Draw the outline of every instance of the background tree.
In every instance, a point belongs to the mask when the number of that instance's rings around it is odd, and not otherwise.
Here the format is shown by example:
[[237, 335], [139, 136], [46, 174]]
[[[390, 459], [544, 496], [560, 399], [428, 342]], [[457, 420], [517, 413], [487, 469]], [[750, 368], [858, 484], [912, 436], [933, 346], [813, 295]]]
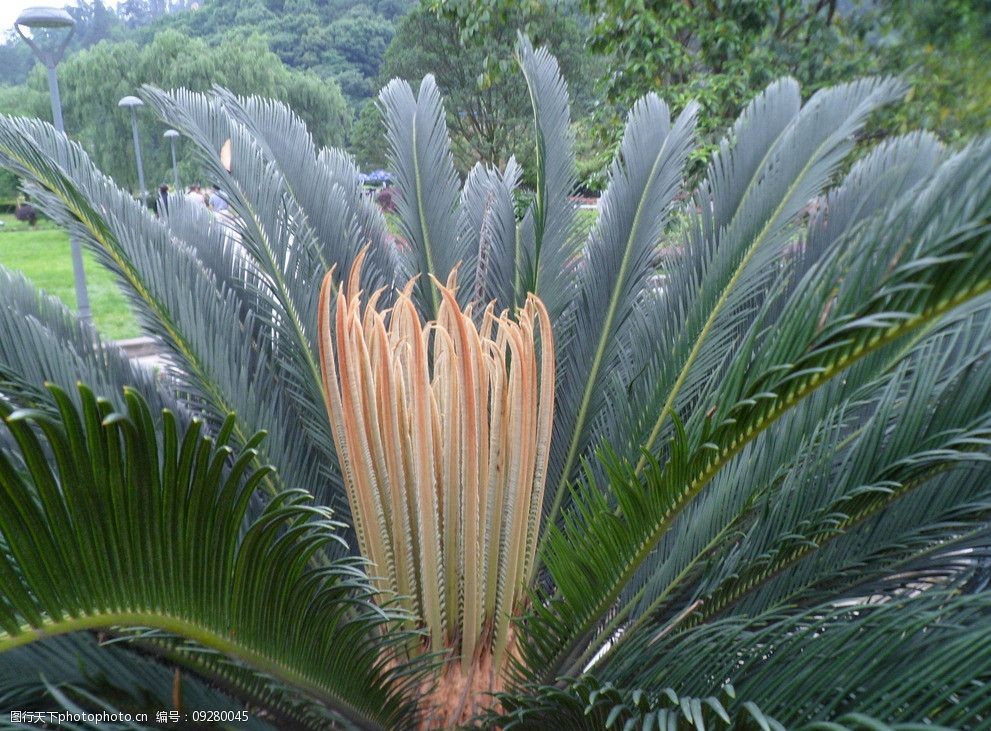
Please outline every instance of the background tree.
[[[833, 0], [686, 0], [682, 2], [645, 2], [641, 0], [582, 0], [580, 7], [588, 17], [590, 48], [609, 59], [607, 71], [599, 75], [604, 104], [597, 108], [595, 122], [587, 126], [588, 144], [594, 148], [612, 150], [617, 144], [618, 117], [639, 97], [653, 90], [678, 109], [692, 99], [700, 102], [699, 129], [705, 143], [695, 151], [695, 171], [712, 152], [714, 137], [770, 79], [787, 74], [799, 80], [807, 97], [821, 87], [870, 73], [900, 75], [911, 84], [904, 101], [880, 113], [864, 133], [873, 138], [926, 125], [951, 142], [987, 130], [991, 100], [991, 7], [985, 0], [951, 0], [934, 4], [925, 0], [879, 0], [867, 4]], [[455, 24], [463, 43], [479, 42], [515, 17], [525, 16], [545, 4], [528, 0], [429, 0], [430, 7]], [[564, 13], [574, 5], [562, 0], [551, 5]]]
[[[335, 82], [322, 80], [311, 73], [288, 69], [259, 36], [229, 37], [216, 47], [169, 29], [157, 34], [149, 45], [141, 46], [132, 41], [101, 43], [69, 58], [59, 70], [66, 129], [82, 143], [103, 169], [127, 187], [136, 188], [136, 170], [128, 115], [117, 108], [117, 101], [148, 83], [167, 88], [184, 88], [203, 91], [218, 83], [237, 94], [257, 94], [288, 102], [306, 122], [320, 145], [337, 145], [343, 143], [352, 114]], [[171, 180], [169, 148], [162, 136], [165, 128], [148, 113], [138, 112], [148, 186]], [[29, 85], [33, 109], [24, 105], [33, 117], [50, 118], [45, 82], [40, 67], [33, 72]], [[203, 174], [181, 141], [179, 145], [181, 177], [188, 181]]]
[[[22, 116], [33, 116], [48, 103], [48, 94], [22, 86], [16, 87], [0, 86], [0, 108], [7, 114]], [[10, 170], [2, 169], [0, 173], [0, 212], [9, 212], [15, 204], [19, 193], [19, 180]]]
[[584, 116], [593, 103], [591, 80], [597, 67], [584, 48], [584, 32], [576, 15], [559, 11], [555, 6], [538, 4], [534, 7], [514, 8], [503, 23], [491, 26], [484, 37], [465, 35], [455, 20], [422, 5], [412, 9], [397, 25], [396, 34], [383, 59], [380, 82], [399, 77], [416, 85], [426, 73], [432, 73], [445, 96], [448, 121], [453, 137], [455, 159], [462, 172], [479, 160], [502, 166], [512, 154], [528, 163], [533, 151], [521, 144], [533, 122], [526, 87], [519, 75], [503, 73], [502, 69], [512, 66], [517, 29], [525, 26], [534, 37], [551, 48], [559, 60], [564, 77], [574, 91], [574, 115]]
[[898, 108], [889, 121], [889, 127], [900, 132], [923, 125], [949, 140], [957, 140], [988, 130], [991, 104], [991, 5], [984, 0], [945, 0], [937, 4], [920, 0], [889, 0], [877, 8], [871, 19], [883, 35], [881, 65], [884, 70], [902, 73], [912, 86], [907, 103]]
[[[696, 99], [700, 105], [699, 131], [704, 139], [711, 141], [714, 132], [725, 127], [752, 96], [774, 78], [787, 74], [800, 80], [804, 94], [811, 94], [819, 88], [864, 73], [870, 65], [864, 44], [846, 17], [837, 12], [837, 0], [720, 0], [650, 3], [634, 0], [584, 0], [584, 7], [594, 20], [590, 33], [591, 47], [610, 58], [610, 73], [602, 78], [605, 95], [620, 109], [625, 109], [644, 93], [654, 90], [677, 109]], [[696, 153], [704, 158], [713, 151], [711, 145], [701, 147]]]
[[[376, 83], [382, 56], [392, 37], [395, 23], [413, 4], [412, 0], [212, 0], [195, 4], [189, 0], [126, 0], [110, 8], [102, 0], [80, 0], [79, 6], [69, 9], [77, 21], [77, 31], [69, 51], [85, 49], [102, 40], [131, 40], [141, 45], [149, 44], [161, 32], [173, 30], [216, 47], [233, 37], [261, 36], [287, 67], [299, 70], [309, 70], [324, 79], [337, 81], [356, 108], [379, 89]], [[35, 63], [31, 53], [15, 35], [11, 34], [0, 45], [0, 83], [22, 84]]]
[[[114, 8], [109, 7], [101, 0], [78, 0], [75, 4], [66, 6], [67, 12], [75, 19], [76, 25], [73, 37], [67, 50], [68, 54], [87, 48], [103, 40], [117, 37], [127, 30]], [[4, 31], [0, 36], [0, 85], [19, 85], [24, 83], [36, 62], [34, 55], [13, 29], [0, 29]]]
[[76, 22], [74, 42], [80, 48], [86, 48], [111, 37], [120, 32], [122, 28], [121, 20], [112, 8], [107, 7], [102, 0], [80, 0], [76, 5], [68, 5], [66, 9]]
[[271, 49], [290, 68], [311, 70], [322, 78], [337, 80], [352, 104], [358, 106], [378, 90], [373, 80], [377, 78], [382, 56], [392, 37], [396, 20], [414, 4], [410, 0], [212, 0], [196, 10], [168, 15], [142, 29], [141, 33], [146, 40], [167, 27], [218, 46], [231, 33], [246, 34], [256, 33], [266, 39]]
[[356, 162], [362, 170], [372, 170], [381, 169], [386, 166], [388, 150], [385, 135], [384, 123], [378, 106], [370, 101], [363, 105], [352, 128], [349, 140], [349, 147], [355, 156]]

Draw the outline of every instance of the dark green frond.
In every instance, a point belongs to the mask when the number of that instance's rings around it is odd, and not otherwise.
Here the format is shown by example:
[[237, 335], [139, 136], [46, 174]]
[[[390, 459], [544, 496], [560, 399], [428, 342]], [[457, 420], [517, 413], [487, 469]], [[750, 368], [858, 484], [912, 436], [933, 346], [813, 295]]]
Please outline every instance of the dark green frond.
[[0, 557], [0, 576], [5, 600], [0, 607], [0, 652], [10, 651], [49, 636], [108, 627], [149, 627], [182, 636], [228, 658], [230, 662], [292, 688], [303, 697], [324, 704], [345, 723], [372, 728], [409, 723], [415, 716], [403, 693], [408, 681], [391, 661], [407, 638], [395, 629], [387, 641], [382, 634], [401, 618], [372, 604], [373, 591], [356, 559], [312, 562], [325, 545], [339, 540], [337, 524], [302, 491], [280, 493], [243, 529], [248, 504], [268, 470], [254, 468], [256, 437], [239, 453], [225, 445], [233, 421], [227, 422], [217, 441], [202, 435], [199, 421], [182, 433], [169, 413], [163, 414], [164, 427], [157, 432], [146, 404], [131, 390], [123, 413], [81, 387], [81, 408], [76, 408], [65, 394], [53, 388], [59, 417], [1, 407], [6, 426], [18, 442], [27, 473], [21, 474], [0, 454], [0, 528], [8, 549]]
[[522, 291], [537, 293], [546, 305], [553, 321], [557, 320], [569, 305], [573, 296], [571, 291], [578, 248], [575, 236], [575, 210], [570, 198], [575, 188], [576, 176], [568, 90], [557, 62], [546, 47], [534, 49], [528, 38], [520, 34], [517, 45], [517, 54], [529, 91], [533, 109], [536, 140], [536, 187], [534, 200], [528, 214], [532, 228], [525, 225], [521, 231], [519, 265]]
[[693, 139], [696, 106], [690, 105], [672, 122], [667, 106], [653, 93], [640, 100], [630, 112], [622, 144], [610, 169], [608, 189], [599, 202], [600, 212], [577, 271], [573, 298], [556, 330], [559, 373], [555, 425], [547, 501], [549, 508], [546, 520], [554, 522], [578, 460], [589, 454], [589, 445], [596, 443], [594, 426], [608, 420], [609, 405], [605, 383], [611, 378], [634, 378], [628, 371], [627, 342], [634, 324], [634, 315], [656, 272], [658, 245], [667, 225], [681, 184], [683, 170]]
[[459, 241], [457, 221], [458, 182], [454, 167], [442, 98], [433, 75], [428, 75], [422, 80], [417, 95], [405, 81], [393, 80], [380, 92], [379, 101], [386, 122], [390, 153], [390, 163], [394, 169], [400, 194], [398, 204], [403, 241], [402, 245], [407, 277], [419, 275], [417, 290], [422, 310], [432, 316], [439, 305], [439, 294], [431, 284], [428, 275], [432, 274], [443, 282], [458, 263], [471, 257], [473, 253], [467, 241]]
[[[965, 307], [942, 322], [940, 327], [911, 343], [897, 342], [860, 361], [846, 374], [842, 382], [835, 382], [809, 398], [752, 442], [716, 476], [708, 489], [679, 515], [624, 594], [623, 601], [639, 601], [635, 614], [650, 612], [661, 602], [678, 607], [676, 597], [691, 596], [693, 583], [721, 544], [732, 545], [737, 535], [756, 514], [752, 504], [760, 495], [767, 505], [773, 505], [771, 496], [786, 472], [823, 438], [830, 435], [841, 443], [858, 429], [866, 405], [891, 377], [891, 369], [921, 348], [946, 347], [946, 343], [931, 339], [949, 337], [963, 343], [967, 338], [979, 342], [984, 320]], [[840, 240], [874, 212], [894, 202], [930, 170], [934, 162], [924, 147], [917, 149], [912, 138], [902, 138], [869, 154], [861, 163], [856, 164], [844, 184], [829, 196], [827, 205], [811, 224], [810, 241], [801, 255], [805, 266], [818, 259], [827, 248], [823, 242]], [[771, 318], [780, 316], [783, 306], [770, 302]], [[797, 280], [787, 285], [786, 292], [796, 288]], [[904, 165], [914, 159], [925, 163]]]
[[700, 698], [681, 696], [671, 687], [656, 691], [620, 689], [609, 683], [601, 683], [590, 675], [568, 683], [566, 687], [552, 686], [541, 687], [531, 696], [498, 695], [503, 709], [486, 716], [484, 723], [507, 731], [511, 729], [541, 731], [550, 727], [565, 728], [575, 731], [599, 731], [612, 728], [618, 731], [687, 730], [704, 731], [708, 729], [761, 727], [759, 720], [775, 731], [785, 728], [766, 716], [753, 704], [742, 704], [734, 719], [730, 717], [724, 705], [736, 700], [732, 686], [725, 687], [719, 694]]
[[939, 320], [945, 314], [991, 291], [991, 233], [991, 144], [983, 141], [944, 163], [925, 191], [914, 192], [813, 266], [792, 294], [774, 330], [758, 343], [754, 334], [743, 344], [753, 355], [733, 362], [720, 382], [710, 410], [697, 410], [672, 441], [664, 464], [646, 457], [646, 478], [642, 481], [614, 468], [611, 473], [615, 506], [593, 485], [580, 491], [578, 503], [561, 528], [549, 526], [544, 559], [556, 587], [555, 594], [536, 598], [534, 613], [524, 624], [525, 672], [540, 680], [580, 670], [595, 649], [585, 646], [589, 634], [607, 620], [613, 627], [621, 618], [608, 619], [615, 602], [677, 517], [748, 444], [797, 405], [871, 353]]
[[45, 682], [44, 686], [52, 705], [43, 710], [37, 709], [20, 712], [20, 721], [15, 721], [14, 711], [7, 713], [5, 719], [0, 719], [0, 729], [28, 729], [34, 726], [51, 726], [78, 731], [95, 731], [101, 727], [113, 731], [151, 731], [156, 728], [151, 719], [138, 715], [132, 715], [112, 702], [96, 696], [81, 688], [66, 685], [58, 686]]
[[[169, 711], [215, 710], [230, 711], [244, 710], [244, 706], [188, 671], [178, 671], [121, 643], [101, 644], [93, 634], [84, 632], [50, 638], [12, 650], [0, 656], [0, 704], [6, 709], [57, 711], [64, 707], [52, 691], [60, 691], [90, 711], [98, 710], [90, 698], [97, 697], [121, 711], [131, 713], [147, 712], [151, 709]], [[246, 724], [229, 724], [260, 731], [273, 728], [253, 712]]]
[[991, 677], [991, 636], [987, 631], [991, 597], [989, 593], [955, 597], [937, 591], [919, 596], [909, 593], [889, 601], [873, 604], [857, 603], [847, 606], [826, 605], [804, 610], [736, 618], [704, 625], [674, 637], [659, 636], [636, 647], [635, 680], [623, 674], [608, 677], [616, 685], [676, 686], [681, 693], [701, 695], [713, 692], [728, 681], [734, 686], [738, 699], [759, 699], [760, 708], [788, 727], [827, 728], [826, 721], [855, 726], [859, 714], [883, 724], [912, 723], [954, 728], [979, 728], [988, 724], [991, 710], [987, 702]]

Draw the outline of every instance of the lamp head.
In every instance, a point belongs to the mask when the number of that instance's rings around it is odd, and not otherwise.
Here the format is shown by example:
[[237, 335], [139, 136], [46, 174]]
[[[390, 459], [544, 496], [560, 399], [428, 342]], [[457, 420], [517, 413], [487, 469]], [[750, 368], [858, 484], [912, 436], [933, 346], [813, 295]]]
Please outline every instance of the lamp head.
[[164, 132], [164, 137], [170, 140], [180, 137], [180, 133], [174, 129], [170, 129]]
[[[44, 7], [31, 7], [24, 10], [15, 22], [14, 28], [45, 66], [53, 69], [61, 59], [75, 31], [75, 21], [64, 8]], [[68, 31], [54, 34], [48, 31]], [[61, 41], [57, 39], [58, 34], [62, 36]], [[30, 35], [25, 30], [32, 30]]]
[[30, 28], [70, 28], [75, 26], [75, 21], [64, 8], [44, 7], [39, 7], [26, 8], [16, 20], [14, 24]]
[[144, 102], [139, 98], [135, 96], [125, 96], [118, 102], [118, 106], [125, 108], [135, 108], [143, 106]]

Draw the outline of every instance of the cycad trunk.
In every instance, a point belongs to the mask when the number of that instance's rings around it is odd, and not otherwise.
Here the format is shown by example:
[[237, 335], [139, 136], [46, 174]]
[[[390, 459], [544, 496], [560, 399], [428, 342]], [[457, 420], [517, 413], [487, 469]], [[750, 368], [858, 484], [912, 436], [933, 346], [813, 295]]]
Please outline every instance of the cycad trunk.
[[513, 611], [522, 603], [534, 560], [552, 427], [555, 366], [552, 329], [544, 305], [532, 294], [514, 318], [488, 305], [473, 318], [472, 305], [462, 310], [456, 301], [454, 273], [445, 287], [434, 281], [442, 298], [436, 321], [423, 323], [412, 302], [412, 281], [386, 310], [377, 309], [383, 293], [373, 293], [362, 307], [359, 258], [332, 311], [333, 275], [325, 277], [319, 308], [320, 349], [327, 406], [360, 549], [384, 598], [398, 597], [428, 632], [428, 651], [449, 655], [431, 691], [424, 690], [425, 728], [443, 728], [467, 720], [500, 689], [511, 648]]
[[483, 646], [471, 663], [466, 666], [460, 659], [456, 658], [442, 666], [436, 681], [425, 694], [421, 707], [425, 710], [419, 727], [424, 730], [461, 728], [481, 712], [493, 705], [492, 694], [504, 690], [508, 660], [514, 650], [515, 642], [510, 636], [506, 652], [499, 666], [496, 665], [491, 646]]

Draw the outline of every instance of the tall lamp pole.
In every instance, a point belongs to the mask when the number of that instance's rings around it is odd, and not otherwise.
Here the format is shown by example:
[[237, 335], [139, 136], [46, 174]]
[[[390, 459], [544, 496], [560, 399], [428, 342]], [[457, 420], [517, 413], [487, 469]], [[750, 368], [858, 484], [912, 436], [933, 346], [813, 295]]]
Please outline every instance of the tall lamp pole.
[[126, 108], [130, 109], [133, 143], [136, 157], [140, 195], [142, 203], [146, 202], [147, 196], [147, 190], [145, 182], [137, 120], [136, 112], [138, 108], [145, 104], [142, 100], [134, 96], [125, 96], [118, 102], [118, 106], [122, 108]]
[[[56, 69], [74, 33], [75, 21], [64, 9], [48, 7], [32, 7], [24, 10], [14, 23], [17, 32], [47, 69], [53, 120], [56, 130], [64, 134], [64, 125]], [[70, 243], [78, 317], [83, 323], [90, 324], [92, 319], [86, 283], [80, 243], [76, 237], [70, 235]], [[67, 30], [61, 42], [53, 47], [43, 48], [23, 29], [40, 30]]]
[[164, 133], [164, 137], [169, 140], [171, 151], [171, 159], [175, 190], [178, 192], [180, 187], [180, 182], [178, 173], [176, 153], [176, 141], [180, 134], [179, 132], [173, 129], [169, 129]]

